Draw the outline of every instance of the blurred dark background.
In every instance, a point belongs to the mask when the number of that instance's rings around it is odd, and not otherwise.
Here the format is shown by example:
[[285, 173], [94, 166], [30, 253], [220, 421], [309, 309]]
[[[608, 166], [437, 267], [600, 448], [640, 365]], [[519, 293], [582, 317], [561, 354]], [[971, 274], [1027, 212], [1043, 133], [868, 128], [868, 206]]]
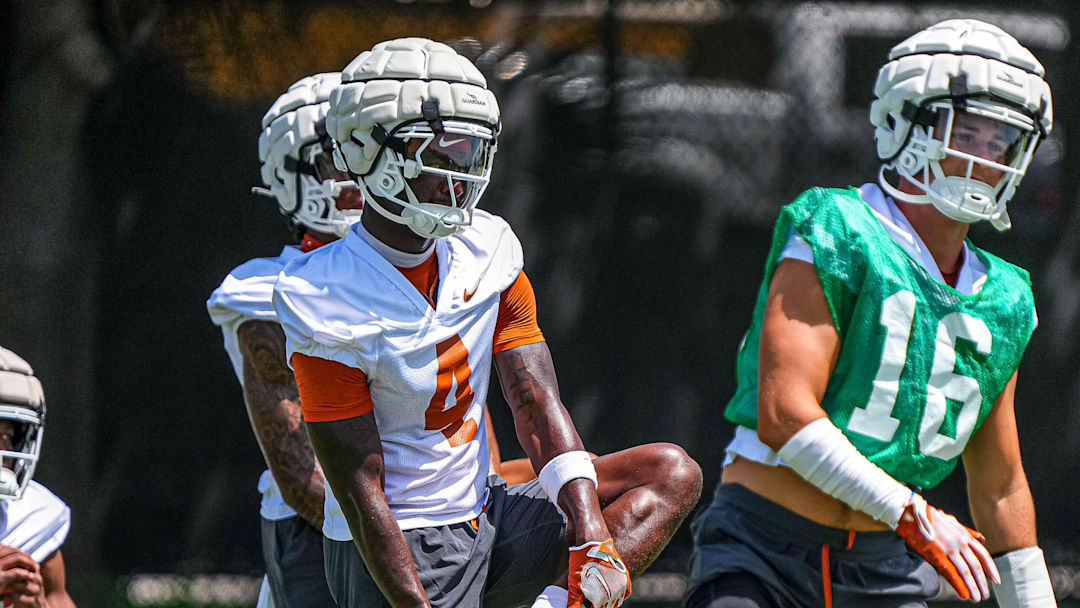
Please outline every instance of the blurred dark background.
[[[73, 529], [64, 549], [72, 593], [83, 606], [116, 605], [132, 575], [149, 573], [258, 575], [261, 571], [256, 480], [264, 465], [248, 425], [239, 388], [203, 302], [230, 269], [251, 257], [277, 254], [289, 234], [273, 203], [248, 193], [259, 182], [256, 142], [262, 112], [291, 82], [314, 72], [335, 71], [377, 41], [412, 34], [450, 42], [484, 71], [502, 106], [504, 126], [492, 184], [480, 205], [509, 219], [522, 241], [564, 398], [590, 451], [602, 453], [657, 440], [677, 442], [703, 465], [708, 501], [732, 430], [721, 413], [734, 388], [734, 355], [748, 321], [777, 209], [807, 187], [872, 182], [877, 172], [868, 113], [874, 79], [891, 46], [927, 25], [952, 16], [981, 18], [1009, 30], [1044, 62], [1055, 97], [1056, 124], [1010, 208], [1015, 228], [1001, 235], [981, 224], [972, 231], [976, 243], [1031, 270], [1041, 322], [1021, 367], [1017, 405], [1023, 451], [1039, 518], [1040, 537], [1060, 591], [1080, 596], [1080, 518], [1075, 517], [1080, 457], [1080, 245], [1078, 96], [1080, 3], [1071, 0], [903, 2], [419, 0], [315, 1], [14, 0], [9, 6], [0, 54], [0, 142], [0, 343], [29, 359], [44, 383], [49, 405], [44, 458], [36, 476], [73, 507]], [[968, 517], [960, 469], [929, 496], [947, 510]], [[504, 456], [521, 456], [501, 394], [488, 395]], [[689, 555], [690, 536], [680, 531], [651, 572], [680, 573]]]

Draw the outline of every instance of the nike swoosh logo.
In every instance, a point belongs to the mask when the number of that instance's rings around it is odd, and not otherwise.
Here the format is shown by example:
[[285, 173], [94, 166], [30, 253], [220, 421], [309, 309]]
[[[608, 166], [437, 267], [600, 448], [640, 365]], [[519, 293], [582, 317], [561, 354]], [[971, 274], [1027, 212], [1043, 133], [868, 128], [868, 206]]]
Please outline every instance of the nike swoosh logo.
[[470, 301], [475, 294], [479, 287], [480, 279], [478, 279], [476, 284], [472, 290], [465, 290], [464, 295], [464, 301], [466, 302]]
[[440, 146], [446, 147], [458, 143], [465, 141], [465, 138], [461, 138], [452, 140], [447, 140], [444, 134], [438, 142]]

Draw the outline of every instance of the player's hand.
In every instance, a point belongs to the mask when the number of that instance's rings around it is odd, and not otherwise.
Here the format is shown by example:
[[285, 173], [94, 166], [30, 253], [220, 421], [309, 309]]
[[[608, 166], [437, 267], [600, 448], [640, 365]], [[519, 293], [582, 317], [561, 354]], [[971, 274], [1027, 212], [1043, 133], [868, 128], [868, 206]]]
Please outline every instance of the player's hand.
[[568, 608], [617, 608], [630, 596], [631, 590], [630, 576], [627, 567], [613, 546], [613, 539], [602, 541], [595, 541], [571, 548], [569, 561], [570, 569], [568, 591]]
[[896, 532], [946, 579], [957, 592], [962, 599], [978, 602], [990, 598], [987, 573], [995, 584], [1000, 584], [1000, 576], [990, 554], [984, 546], [985, 537], [980, 533], [961, 524], [951, 515], [927, 504], [921, 496], [913, 493], [903, 510]]
[[24, 603], [40, 595], [43, 590], [43, 583], [38, 563], [23, 551], [7, 546], [0, 545], [0, 600], [13, 603]]

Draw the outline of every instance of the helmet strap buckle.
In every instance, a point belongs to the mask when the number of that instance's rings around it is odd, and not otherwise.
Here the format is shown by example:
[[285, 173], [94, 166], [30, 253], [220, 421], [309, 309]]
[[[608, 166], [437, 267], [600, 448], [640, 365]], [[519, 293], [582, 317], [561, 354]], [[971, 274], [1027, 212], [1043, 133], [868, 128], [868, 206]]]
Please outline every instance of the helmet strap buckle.
[[968, 92], [967, 77], [965, 73], [961, 73], [956, 75], [951, 75], [949, 81], [949, 95], [956, 110], [963, 110], [966, 106], [966, 97]]
[[422, 119], [427, 122], [433, 133], [440, 133], [444, 131], [443, 123], [440, 116], [439, 107], [439, 100], [435, 96], [424, 100], [421, 105]]

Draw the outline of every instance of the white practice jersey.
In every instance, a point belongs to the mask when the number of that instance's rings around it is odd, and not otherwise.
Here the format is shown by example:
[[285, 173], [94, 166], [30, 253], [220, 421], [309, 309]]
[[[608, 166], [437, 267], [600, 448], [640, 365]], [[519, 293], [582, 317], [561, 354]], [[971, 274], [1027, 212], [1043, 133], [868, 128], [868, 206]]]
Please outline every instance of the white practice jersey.
[[0, 500], [0, 545], [13, 547], [23, 551], [39, 564], [51, 556], [60, 548], [66, 539], [70, 528], [70, 509], [64, 502], [40, 483], [31, 480], [20, 500]]
[[[207, 302], [207, 308], [213, 322], [221, 327], [225, 348], [239, 382], [243, 385], [242, 359], [237, 338], [237, 329], [245, 322], [251, 320], [278, 321], [271, 302], [273, 290], [278, 274], [289, 261], [304, 254], [295, 246], [285, 246], [278, 257], [255, 258], [235, 268], [211, 295]], [[295, 511], [287, 505], [270, 471], [266, 469], [259, 478], [258, 489], [262, 495], [259, 515], [268, 520], [286, 519], [296, 515]]]
[[[494, 335], [501, 293], [512, 285], [523, 268], [521, 245], [505, 220], [478, 209], [468, 230], [435, 241], [439, 277], [435, 310], [406, 277], [370, 246], [360, 234], [361, 224], [354, 225], [346, 237], [290, 263], [280, 275], [273, 300], [287, 338], [288, 357], [298, 353], [338, 362], [365, 372], [382, 445], [387, 502], [402, 529], [458, 523], [478, 516], [486, 499], [489, 460], [483, 410], [490, 379]], [[327, 491], [325, 535], [338, 541], [352, 538], [331, 492]]]

